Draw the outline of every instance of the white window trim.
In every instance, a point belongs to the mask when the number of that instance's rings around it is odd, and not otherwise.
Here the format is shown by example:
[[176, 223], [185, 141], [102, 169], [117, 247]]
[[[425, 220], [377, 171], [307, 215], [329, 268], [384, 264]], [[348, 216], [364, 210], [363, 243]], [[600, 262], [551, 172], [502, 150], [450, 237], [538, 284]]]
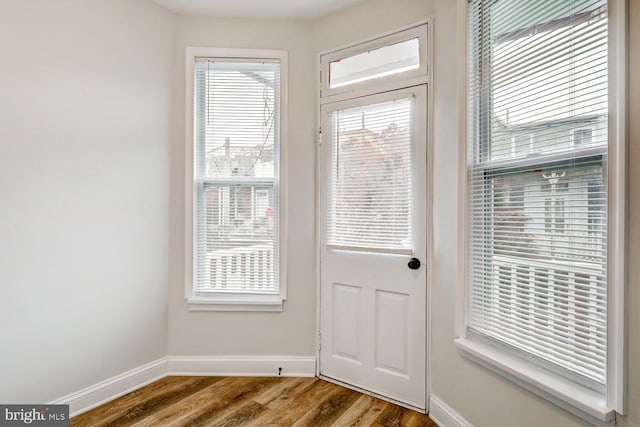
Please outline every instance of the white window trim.
[[458, 188], [458, 263], [461, 267], [456, 286], [455, 324], [456, 334], [455, 342], [463, 356], [472, 360], [594, 425], [609, 426], [615, 423], [616, 414], [624, 415], [626, 411], [626, 401], [624, 393], [626, 386], [625, 310], [626, 270], [625, 240], [627, 223], [626, 218], [626, 120], [627, 0], [609, 0], [609, 120], [608, 181], [609, 203], [608, 207], [607, 348], [606, 389], [603, 395], [529, 362], [468, 333], [465, 326], [466, 284], [466, 245], [467, 227], [466, 215], [467, 195], [466, 176], [467, 170], [466, 111], [467, 91], [467, 14], [468, 0], [458, 0], [458, 90], [457, 94], [459, 127]]
[[[254, 311], [281, 312], [287, 296], [287, 174], [288, 86], [288, 52], [284, 50], [197, 47], [187, 47], [185, 67], [185, 229], [184, 271], [185, 297], [189, 311]], [[279, 185], [275, 188], [279, 193], [279, 294], [273, 295], [238, 293], [221, 293], [209, 298], [196, 297], [193, 292], [194, 274], [194, 256], [193, 252], [194, 232], [194, 209], [195, 191], [193, 183], [194, 145], [193, 139], [194, 117], [194, 65], [197, 57], [256, 59], [277, 59], [280, 63], [280, 133], [279, 146], [280, 160]]]
[[610, 426], [615, 419], [614, 411], [606, 407], [606, 403], [602, 395], [541, 367], [535, 365], [518, 356], [512, 354], [480, 339], [468, 338], [459, 338], [454, 341], [466, 357], [520, 385], [539, 396], [546, 399], [571, 412], [594, 425], [603, 426]]

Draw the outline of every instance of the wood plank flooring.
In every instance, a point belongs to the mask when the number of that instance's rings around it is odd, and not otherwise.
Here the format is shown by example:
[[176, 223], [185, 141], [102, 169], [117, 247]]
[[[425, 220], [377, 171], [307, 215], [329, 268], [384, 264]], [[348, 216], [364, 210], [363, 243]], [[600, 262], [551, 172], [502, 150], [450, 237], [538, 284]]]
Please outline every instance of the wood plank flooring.
[[438, 427], [427, 416], [316, 378], [228, 377], [175, 377], [167, 377], [75, 417], [70, 420], [70, 427], [133, 426], [221, 426], [225, 427], [244, 426], [369, 426], [381, 427], [394, 426], [415, 426]]

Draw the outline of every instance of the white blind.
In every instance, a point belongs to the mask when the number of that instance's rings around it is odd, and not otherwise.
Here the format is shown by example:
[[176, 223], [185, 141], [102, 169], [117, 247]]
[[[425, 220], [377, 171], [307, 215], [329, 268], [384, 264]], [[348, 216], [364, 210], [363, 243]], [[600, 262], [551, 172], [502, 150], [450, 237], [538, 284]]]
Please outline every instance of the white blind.
[[601, 0], [500, 1], [473, 0], [469, 2], [468, 31], [469, 72], [468, 127], [468, 277], [467, 326], [470, 331], [502, 345], [552, 369], [600, 390], [604, 384], [606, 369], [606, 319], [607, 169], [607, 3]]
[[278, 294], [278, 210], [280, 74], [279, 62], [214, 59], [196, 59], [195, 68], [194, 109], [196, 118], [194, 126], [195, 144], [195, 230], [194, 234], [195, 266], [194, 293], [199, 294], [218, 292]]
[[328, 192], [327, 244], [351, 249], [396, 252], [411, 252], [412, 246], [410, 235], [411, 230], [412, 170], [414, 99], [410, 98], [330, 112], [331, 142], [331, 153]]

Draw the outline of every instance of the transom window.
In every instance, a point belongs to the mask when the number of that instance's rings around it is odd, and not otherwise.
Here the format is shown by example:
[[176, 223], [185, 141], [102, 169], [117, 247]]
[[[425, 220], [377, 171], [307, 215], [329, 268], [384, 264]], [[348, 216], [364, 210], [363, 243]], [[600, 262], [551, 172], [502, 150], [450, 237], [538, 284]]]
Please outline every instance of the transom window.
[[333, 61], [329, 64], [329, 88], [336, 88], [404, 72], [416, 69], [420, 66], [420, 49], [418, 37], [371, 50], [346, 58]]
[[423, 84], [424, 75], [428, 75], [427, 64], [427, 26], [423, 24], [416, 24], [415, 26], [347, 48], [327, 53], [321, 55], [321, 96], [326, 97], [342, 94], [349, 98], [356, 94], [360, 95], [394, 89], [400, 83], [406, 85]]

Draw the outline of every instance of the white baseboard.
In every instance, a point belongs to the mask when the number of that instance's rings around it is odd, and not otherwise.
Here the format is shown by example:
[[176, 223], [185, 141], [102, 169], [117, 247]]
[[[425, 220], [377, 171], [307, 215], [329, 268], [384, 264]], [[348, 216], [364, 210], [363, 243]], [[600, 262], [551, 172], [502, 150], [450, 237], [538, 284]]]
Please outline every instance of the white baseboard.
[[316, 368], [316, 357], [284, 356], [206, 356], [201, 357], [175, 356], [168, 356], [168, 375], [192, 375], [215, 376], [276, 376], [301, 377], [314, 377]]
[[316, 369], [316, 357], [280, 356], [266, 356], [262, 357], [242, 356], [217, 356], [201, 357], [174, 357], [162, 358], [120, 374], [91, 386], [50, 402], [50, 404], [70, 404], [70, 416], [73, 417], [140, 388], [146, 385], [170, 375], [237, 376], [275, 376], [302, 377], [314, 377]]
[[159, 380], [167, 375], [167, 361], [165, 357], [133, 369], [86, 388], [53, 401], [49, 404], [68, 404], [71, 417], [87, 411], [91, 409], [142, 387], [152, 382]]
[[429, 413], [429, 417], [441, 427], [472, 427], [471, 424], [439, 398], [431, 394], [430, 398]]

